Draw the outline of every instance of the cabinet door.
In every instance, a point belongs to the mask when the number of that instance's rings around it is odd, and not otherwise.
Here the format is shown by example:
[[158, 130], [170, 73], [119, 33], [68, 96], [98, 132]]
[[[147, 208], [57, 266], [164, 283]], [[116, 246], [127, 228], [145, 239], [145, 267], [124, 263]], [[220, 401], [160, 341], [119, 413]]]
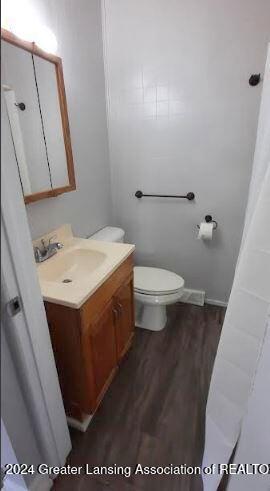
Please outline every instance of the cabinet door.
[[96, 404], [97, 406], [112, 379], [117, 368], [115, 332], [112, 301], [110, 301], [104, 308], [92, 324], [90, 324], [89, 329], [91, 349], [91, 357], [94, 381], [96, 390]]
[[114, 304], [115, 320], [116, 320], [115, 324], [117, 355], [119, 361], [124, 355], [129, 348], [134, 334], [134, 311], [133, 288], [133, 275], [131, 275], [127, 281], [121, 286], [117, 292], [114, 297]]
[[88, 385], [85, 375], [85, 370], [82, 361], [82, 340], [81, 336], [79, 311], [65, 306], [45, 302], [45, 307], [53, 350], [63, 399], [67, 415], [79, 420], [81, 420], [81, 412], [89, 412], [93, 404], [93, 399], [91, 391], [87, 389]]

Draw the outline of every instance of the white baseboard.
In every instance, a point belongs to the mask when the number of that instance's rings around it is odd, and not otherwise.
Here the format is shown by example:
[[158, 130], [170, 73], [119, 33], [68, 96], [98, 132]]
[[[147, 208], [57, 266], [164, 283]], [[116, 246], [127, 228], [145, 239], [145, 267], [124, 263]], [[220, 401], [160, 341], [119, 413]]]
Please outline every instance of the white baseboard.
[[207, 304], [217, 306], [224, 307], [226, 308], [228, 304], [228, 302], [226, 302], [219, 300], [207, 298], [205, 300], [206, 305]]
[[193, 305], [203, 306], [205, 301], [205, 291], [184, 288], [182, 296], [180, 300], [179, 301], [184, 303], [195, 304]]
[[197, 290], [184, 288], [182, 298], [181, 296], [180, 302], [192, 304], [202, 306], [205, 304], [209, 304], [211, 305], [223, 307], [227, 307], [228, 303], [223, 301], [214, 299], [208, 298], [205, 297], [205, 291], [201, 290]]
[[30, 485], [29, 487], [29, 491], [48, 491], [52, 488], [53, 484], [53, 480], [48, 477], [50, 476], [37, 474], [36, 475], [33, 481]]
[[86, 432], [87, 429], [93, 417], [93, 415], [86, 415], [83, 421], [84, 422], [81, 422], [71, 417], [67, 417], [67, 421], [68, 425], [82, 432]]

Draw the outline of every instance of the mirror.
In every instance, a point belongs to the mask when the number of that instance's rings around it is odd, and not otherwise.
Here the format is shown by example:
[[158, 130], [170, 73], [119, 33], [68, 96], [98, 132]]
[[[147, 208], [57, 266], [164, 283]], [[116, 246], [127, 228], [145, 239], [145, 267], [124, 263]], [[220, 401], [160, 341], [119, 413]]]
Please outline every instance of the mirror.
[[61, 59], [55, 56], [44, 52], [33, 43], [29, 43], [21, 40], [9, 32], [2, 29], [1, 33], [2, 41], [1, 45], [2, 67], [1, 82], [18, 170], [24, 198], [26, 203], [72, 191], [76, 188], [66, 100]]

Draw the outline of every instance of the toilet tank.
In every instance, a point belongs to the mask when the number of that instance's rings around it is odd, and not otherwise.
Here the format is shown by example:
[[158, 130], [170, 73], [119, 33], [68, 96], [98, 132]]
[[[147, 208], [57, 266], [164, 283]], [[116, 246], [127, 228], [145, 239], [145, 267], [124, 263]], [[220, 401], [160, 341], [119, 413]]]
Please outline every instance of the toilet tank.
[[107, 226], [89, 237], [89, 239], [101, 241], [114, 242], [123, 243], [125, 234], [124, 230], [120, 228], [116, 227], [111, 227]]

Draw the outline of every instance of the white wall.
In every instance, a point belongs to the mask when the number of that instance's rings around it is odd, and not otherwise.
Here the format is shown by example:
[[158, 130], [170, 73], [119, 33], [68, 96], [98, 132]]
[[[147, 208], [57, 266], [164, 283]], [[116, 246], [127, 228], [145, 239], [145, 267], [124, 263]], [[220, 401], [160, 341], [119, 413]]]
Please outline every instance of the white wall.
[[30, 227], [33, 238], [56, 228], [63, 223], [71, 223], [75, 234], [85, 236], [110, 223], [111, 215], [110, 177], [105, 98], [103, 57], [102, 52], [101, 17], [99, 0], [56, 0], [31, 0], [31, 4], [37, 10], [42, 21], [52, 29], [58, 40], [58, 55], [62, 58], [74, 160], [77, 190], [55, 198], [46, 199], [26, 206]]
[[[159, 266], [173, 270], [185, 278], [187, 286], [205, 290], [208, 298], [226, 301], [230, 291], [242, 230], [255, 141], [261, 86], [251, 88], [247, 82], [252, 73], [263, 72], [269, 35], [270, 4], [268, 0], [257, 2], [250, 0], [205, 0], [201, 2], [194, 0], [136, 0], [104, 0], [104, 25], [110, 142], [114, 212], [114, 222], [126, 229], [128, 241], [136, 243], [137, 259], [141, 264]], [[208, 244], [196, 240], [196, 226], [208, 212], [218, 221], [219, 226], [212, 243]], [[133, 195], [138, 188], [146, 192], [182, 194], [192, 190], [196, 195], [196, 202], [145, 199], [138, 201]]]

